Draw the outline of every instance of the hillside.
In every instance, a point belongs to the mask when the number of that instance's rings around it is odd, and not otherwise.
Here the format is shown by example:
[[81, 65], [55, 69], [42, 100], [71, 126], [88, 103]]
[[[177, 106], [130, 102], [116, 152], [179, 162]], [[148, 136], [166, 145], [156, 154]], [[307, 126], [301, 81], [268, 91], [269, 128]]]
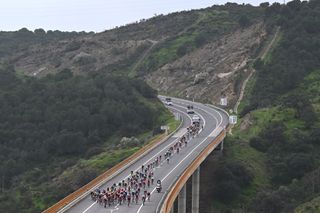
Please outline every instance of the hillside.
[[280, 26], [279, 36], [265, 57], [255, 60], [254, 67], [256, 72], [248, 82], [244, 98], [239, 107], [240, 121], [228, 137], [223, 157], [216, 159], [210, 166], [215, 168], [214, 173], [208, 169], [203, 174], [207, 180], [214, 180], [208, 191], [201, 195], [209, 198], [205, 201], [211, 206], [203, 206], [205, 212], [296, 212], [318, 212], [319, 206], [320, 183], [319, 178], [320, 158], [319, 133], [320, 127], [320, 101], [319, 96], [320, 86], [320, 60], [319, 55], [320, 39], [320, 22], [319, 18], [320, 6], [319, 1], [302, 2], [298, 1], [291, 1], [285, 6], [276, 3], [266, 9], [265, 22], [267, 26]]
[[[1, 69], [0, 88], [1, 112], [0, 145], [1, 157], [2, 191], [0, 198], [0, 212], [38, 212], [51, 204], [141, 147], [158, 129], [161, 124], [174, 121], [155, 98], [156, 93], [148, 84], [160, 93], [217, 104], [222, 95], [228, 98], [228, 109], [232, 109], [240, 96], [243, 83], [247, 82], [238, 110], [239, 122], [228, 137], [222, 157], [214, 155], [203, 165], [201, 181], [206, 187], [201, 190], [201, 212], [308, 212], [317, 211], [320, 192], [319, 172], [320, 168], [320, 96], [320, 6], [318, 0], [303, 2], [295, 0], [286, 5], [262, 3], [259, 7], [229, 3], [225, 5], [163, 15], [96, 34], [92, 33], [31, 32], [25, 29], [15, 32], [0, 32], [0, 50]], [[67, 151], [64, 146], [70, 140], [80, 145]], [[135, 136], [124, 143], [120, 143], [122, 136]], [[86, 116], [87, 124], [81, 116]], [[136, 128], [137, 122], [142, 129]]]
[[[221, 90], [233, 100], [237, 96], [236, 90], [242, 80], [247, 74], [246, 68], [269, 35], [266, 30], [261, 12], [265, 9], [248, 5], [227, 4], [223, 6], [214, 6], [206, 9], [187, 11], [159, 16], [96, 34], [37, 30], [32, 32], [24, 28], [16, 32], [0, 32], [1, 49], [0, 53], [1, 69], [0, 99], [1, 103], [1, 167], [1, 179], [0, 212], [39, 212], [87, 182], [97, 175], [134, 152], [159, 131], [158, 126], [168, 122], [172, 127], [176, 124], [155, 98], [156, 92], [140, 80], [145, 80], [157, 90], [178, 96], [212, 101], [220, 96]], [[168, 71], [174, 80], [166, 79]], [[207, 76], [213, 76], [207, 81], [202, 80]], [[125, 136], [132, 139], [120, 140]], [[182, 68], [186, 74], [181, 75]]]
[[268, 32], [263, 21], [263, 8], [229, 3], [222, 6], [214, 6], [204, 9], [179, 12], [165, 16], [161, 15], [145, 20], [96, 34], [89, 34], [79, 35], [72, 38], [62, 38], [53, 42], [38, 43], [13, 54], [4, 57], [3, 61], [13, 64], [18, 71], [33, 76], [44, 76], [49, 73], [55, 73], [68, 68], [75, 74], [87, 74], [95, 71], [144, 79], [154, 88], [160, 92], [191, 99], [192, 98], [217, 103], [221, 95], [227, 95], [231, 104], [236, 101], [238, 94], [238, 88], [241, 83], [250, 72], [249, 67], [251, 61], [256, 57], [264, 43], [273, 33], [273, 31]]
[[173, 129], [176, 123], [157, 98], [157, 93], [141, 80], [118, 77], [102, 74], [93, 74], [89, 76], [75, 76], [68, 70], [62, 71], [55, 75], [49, 75], [40, 79], [18, 75], [12, 66], [1, 66], [0, 71], [0, 163], [1, 184], [0, 205], [0, 212], [40, 212], [70, 193], [82, 186], [118, 162], [124, 159], [136, 151], [154, 136], [161, 132], [160, 125], [170, 124]]

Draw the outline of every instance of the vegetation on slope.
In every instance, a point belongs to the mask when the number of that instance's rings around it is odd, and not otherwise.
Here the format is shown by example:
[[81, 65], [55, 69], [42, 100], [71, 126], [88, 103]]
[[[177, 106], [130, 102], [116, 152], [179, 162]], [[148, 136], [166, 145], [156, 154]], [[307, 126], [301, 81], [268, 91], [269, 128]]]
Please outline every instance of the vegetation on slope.
[[[160, 132], [159, 127], [171, 118], [156, 97], [156, 92], [140, 80], [116, 77], [100, 74], [92, 74], [88, 76], [75, 76], [68, 70], [64, 70], [56, 75], [49, 75], [41, 79], [22, 76], [17, 76], [14, 69], [9, 66], [3, 66], [0, 70], [0, 124], [0, 167], [1, 181], [0, 212], [39, 212], [61, 198], [89, 181], [98, 174], [130, 155], [146, 142], [152, 135]], [[129, 137], [136, 136], [137, 138], [121, 140], [124, 136]]]
[[[261, 212], [293, 212], [296, 208], [296, 212], [307, 211], [318, 208], [314, 204], [320, 193], [319, 171], [320, 167], [320, 144], [319, 140], [320, 130], [320, 101], [319, 97], [320, 85], [320, 60], [319, 56], [320, 39], [320, 21], [319, 16], [320, 6], [319, 1], [302, 2], [295, 0], [286, 5], [274, 4], [266, 8], [266, 15], [265, 20], [271, 29], [280, 24], [282, 32], [281, 38], [273, 48], [270, 54], [263, 60], [255, 61], [256, 74], [250, 82], [240, 114], [241, 118], [232, 135], [228, 137], [225, 152], [225, 158], [221, 159], [222, 164], [228, 167], [228, 162], [240, 162], [250, 173], [253, 177], [253, 181], [239, 192], [236, 186], [231, 189], [238, 194], [231, 193], [227, 200], [222, 198], [217, 193], [214, 199], [214, 210], [223, 212], [228, 211]], [[222, 182], [216, 181], [214, 185], [218, 185]], [[230, 190], [230, 187], [223, 190]]]
[[45, 44], [56, 41], [66, 39], [74, 38], [88, 34], [84, 32], [77, 33], [79, 32], [62, 32], [57, 30], [53, 31], [50, 30], [47, 32], [42, 29], [37, 29], [33, 32], [25, 28], [23, 28], [15, 32], [0, 32], [0, 59], [6, 56], [9, 56], [18, 52], [26, 50], [29, 47], [33, 45]]
[[167, 38], [156, 47], [145, 60], [140, 69], [140, 75], [156, 70], [162, 66], [175, 60], [211, 41], [213, 41], [240, 27], [245, 27], [262, 18], [261, 15], [262, 8], [249, 5], [240, 5], [232, 3], [227, 3], [226, 5], [220, 6], [215, 6], [205, 9], [196, 11], [192, 11], [192, 14], [197, 14], [197, 15], [193, 22], [186, 25], [182, 25], [186, 27], [177, 34]]
[[293, 1], [282, 7], [280, 4], [274, 4], [266, 10], [266, 22], [270, 25], [280, 24], [283, 34], [276, 48], [274, 48], [271, 54], [272, 56], [266, 62], [258, 60], [255, 64], [259, 73], [258, 73], [252, 96], [250, 100], [251, 106], [262, 107], [275, 103], [281, 95], [285, 94], [298, 86], [305, 76], [319, 67], [320, 63], [319, 57], [320, 53], [320, 42], [319, 38], [320, 28], [320, 21], [318, 17], [320, 14], [318, 1], [303, 2], [297, 1]]

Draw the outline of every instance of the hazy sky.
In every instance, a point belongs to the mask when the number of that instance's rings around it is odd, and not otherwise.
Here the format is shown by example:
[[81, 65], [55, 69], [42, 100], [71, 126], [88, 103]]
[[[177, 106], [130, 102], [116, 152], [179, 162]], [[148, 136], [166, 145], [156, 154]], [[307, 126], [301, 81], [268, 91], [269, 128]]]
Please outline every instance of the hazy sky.
[[[229, 0], [0, 0], [0, 30], [5, 31], [17, 30], [26, 27], [31, 30], [38, 28], [42, 28], [46, 30], [53, 30], [57, 29], [63, 31], [93, 31], [98, 32], [118, 26], [133, 22], [145, 18], [149, 18], [157, 14], [165, 14], [177, 11], [202, 8], [218, 4], [224, 4]], [[234, 0], [234, 2], [241, 3], [249, 3], [253, 5], [258, 5], [262, 2], [266, 2], [268, 0]], [[278, 0], [269, 0], [270, 4]]]

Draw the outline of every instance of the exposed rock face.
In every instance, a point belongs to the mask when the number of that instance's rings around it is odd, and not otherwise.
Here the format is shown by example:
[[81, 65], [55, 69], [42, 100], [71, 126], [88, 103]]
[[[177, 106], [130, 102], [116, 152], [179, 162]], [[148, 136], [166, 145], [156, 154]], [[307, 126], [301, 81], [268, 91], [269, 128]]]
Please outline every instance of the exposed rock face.
[[121, 140], [119, 145], [117, 146], [122, 147], [133, 147], [139, 145], [140, 141], [137, 138], [133, 137], [127, 138], [129, 137], [123, 137]]
[[243, 131], [247, 129], [251, 126], [253, 125], [253, 121], [252, 117], [250, 113], [249, 113], [244, 116], [240, 125], [240, 130]]
[[76, 64], [80, 65], [80, 66], [82, 65], [91, 64], [95, 62], [96, 60], [93, 56], [89, 54], [84, 52], [80, 52], [80, 53], [76, 55], [73, 59], [73, 63]]
[[14, 63], [16, 68], [29, 75], [43, 76], [51, 72], [55, 72], [67, 68], [76, 73], [86, 73], [92, 71], [102, 70], [106, 67], [120, 62], [120, 61], [131, 57], [135, 54], [142, 54], [144, 49], [149, 47], [152, 43], [147, 40], [115, 40], [111, 35], [103, 34], [97, 34], [84, 37], [80, 39], [62, 41], [45, 46], [35, 46], [25, 52], [19, 53], [14, 57], [9, 60]]
[[205, 81], [206, 77], [210, 74], [207, 72], [202, 72], [197, 74], [196, 73], [193, 84], [195, 85], [200, 83], [204, 81]]
[[149, 84], [160, 91], [186, 98], [193, 98], [215, 103], [219, 103], [220, 98], [222, 94], [226, 95], [230, 104], [234, 104], [237, 94], [237, 78], [242, 78], [248, 73], [247, 68], [248, 62], [252, 59], [253, 55], [266, 36], [266, 32], [262, 23], [258, 23], [246, 29], [236, 31], [231, 34], [226, 36], [215, 42], [210, 43], [197, 50], [192, 52], [173, 62], [164, 66], [148, 75], [146, 79]]

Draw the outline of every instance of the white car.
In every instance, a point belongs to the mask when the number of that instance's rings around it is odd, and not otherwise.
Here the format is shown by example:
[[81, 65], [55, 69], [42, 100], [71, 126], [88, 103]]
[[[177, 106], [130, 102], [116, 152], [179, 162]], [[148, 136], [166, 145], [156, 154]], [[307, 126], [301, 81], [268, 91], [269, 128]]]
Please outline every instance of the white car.
[[199, 116], [195, 114], [195, 115], [192, 116], [192, 122], [195, 123], [200, 123], [200, 119], [201, 120]]
[[172, 106], [173, 104], [171, 98], [166, 98], [165, 100], [165, 104], [168, 106]]
[[165, 105], [166, 104], [168, 106], [172, 106], [173, 105], [172, 101], [166, 101]]

